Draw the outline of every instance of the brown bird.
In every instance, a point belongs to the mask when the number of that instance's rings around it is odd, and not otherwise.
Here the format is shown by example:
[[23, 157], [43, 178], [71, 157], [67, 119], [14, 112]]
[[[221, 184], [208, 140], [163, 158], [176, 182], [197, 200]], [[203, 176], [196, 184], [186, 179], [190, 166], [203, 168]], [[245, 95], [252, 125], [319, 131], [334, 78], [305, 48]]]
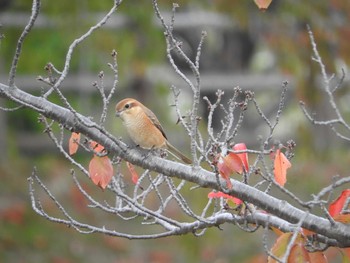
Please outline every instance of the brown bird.
[[121, 118], [126, 129], [130, 137], [136, 144], [145, 149], [161, 148], [168, 149], [172, 153], [178, 157], [184, 162], [188, 164], [193, 162], [183, 154], [171, 144], [169, 142], [162, 127], [154, 113], [140, 102], [131, 98], [127, 98], [120, 101], [116, 106], [116, 116]]

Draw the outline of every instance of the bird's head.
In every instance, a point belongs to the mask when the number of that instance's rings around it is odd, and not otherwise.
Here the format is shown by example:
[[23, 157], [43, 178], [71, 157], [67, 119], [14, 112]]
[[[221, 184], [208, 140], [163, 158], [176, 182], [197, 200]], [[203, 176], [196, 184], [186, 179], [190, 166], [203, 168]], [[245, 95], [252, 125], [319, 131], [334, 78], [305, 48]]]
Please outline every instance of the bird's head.
[[137, 115], [141, 110], [142, 112], [142, 104], [138, 101], [134, 99], [130, 98], [126, 98], [117, 103], [116, 108], [116, 116], [121, 118], [123, 120], [128, 119], [126, 118], [130, 117]]

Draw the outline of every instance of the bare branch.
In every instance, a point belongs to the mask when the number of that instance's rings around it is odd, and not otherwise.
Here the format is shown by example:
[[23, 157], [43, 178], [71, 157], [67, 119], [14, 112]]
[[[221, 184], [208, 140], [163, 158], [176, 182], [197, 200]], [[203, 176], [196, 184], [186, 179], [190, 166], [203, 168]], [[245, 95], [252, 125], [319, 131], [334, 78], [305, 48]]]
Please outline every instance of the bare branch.
[[23, 108], [23, 106], [21, 105], [16, 107], [10, 108], [0, 107], [0, 110], [8, 112], [16, 111], [17, 110]]
[[[105, 214], [114, 220], [135, 221], [146, 227], [151, 225], [154, 232], [147, 234], [118, 231], [118, 224], [110, 229], [100, 225], [94, 225], [76, 220], [52, 193], [39, 177], [35, 167], [29, 180], [29, 192], [33, 209], [41, 216], [51, 221], [73, 227], [77, 231], [84, 234], [97, 233], [134, 239], [146, 239], [191, 233], [197, 236], [203, 235], [208, 228], [217, 227], [225, 223], [235, 225], [244, 231], [252, 233], [263, 227], [268, 230], [272, 226], [292, 234], [285, 255], [279, 259], [267, 251], [271, 257], [280, 262], [286, 262], [303, 227], [316, 233], [312, 239], [317, 245], [309, 240], [312, 249], [321, 249], [329, 246], [350, 247], [350, 226], [334, 221], [327, 208], [335, 189], [350, 182], [350, 177], [342, 178], [335, 178], [332, 184], [322, 189], [308, 201], [304, 201], [291, 191], [277, 184], [274, 178], [273, 163], [268, 155], [274, 151], [271, 142], [285, 106], [288, 82], [283, 82], [282, 89], [276, 112], [272, 119], [265, 114], [252, 92], [235, 87], [233, 96], [225, 103], [223, 91], [218, 90], [213, 103], [207, 98], [203, 98], [209, 109], [207, 135], [198, 130], [201, 90], [200, 59], [206, 34], [204, 31], [199, 41], [194, 62], [189, 58], [173, 34], [177, 4], [173, 5], [171, 20], [167, 25], [159, 9], [157, 0], [153, 0], [153, 8], [164, 30], [166, 45], [166, 53], [170, 64], [175, 72], [184, 82], [192, 95], [192, 107], [190, 112], [183, 116], [179, 108], [180, 92], [175, 86], [171, 86], [174, 97], [174, 103], [179, 121], [191, 138], [191, 150], [196, 165], [190, 166], [160, 158], [152, 154], [146, 154], [137, 148], [130, 148], [103, 128], [107, 115], [107, 111], [118, 84], [118, 73], [117, 52], [112, 52], [113, 62], [108, 64], [114, 76], [114, 82], [111, 91], [106, 93], [103, 70], [99, 75], [99, 81], [94, 85], [99, 93], [102, 101], [101, 115], [98, 123], [78, 113], [71, 105], [59, 88], [68, 75], [72, 56], [77, 46], [105, 23], [119, 6], [122, 1], [114, 1], [114, 5], [102, 20], [73, 42], [68, 49], [63, 70], [59, 71], [50, 62], [46, 67], [48, 78], [38, 78], [51, 87], [44, 95], [37, 97], [25, 92], [14, 85], [16, 69], [21, 50], [22, 43], [32, 26], [29, 22], [19, 42], [10, 75], [9, 85], [0, 84], [0, 96], [35, 110], [41, 114], [40, 120], [44, 125], [45, 130], [60, 153], [88, 178], [90, 174], [85, 167], [68, 154], [64, 147], [66, 134], [72, 131], [81, 132], [89, 140], [93, 140], [104, 146], [110, 156], [116, 171], [105, 191], [102, 200], [95, 198], [82, 187], [75, 172], [71, 172], [74, 184], [86, 199], [92, 211]], [[254, 103], [256, 111], [268, 128], [268, 136], [260, 138], [258, 150], [233, 151], [229, 149], [240, 130], [250, 100]], [[314, 60], [319, 64], [324, 83], [324, 88], [336, 117], [325, 121], [316, 121], [302, 104], [305, 116], [316, 125], [327, 125], [342, 139], [350, 138], [337, 130], [337, 124], [350, 131], [349, 126], [343, 118], [333, 97], [344, 78], [345, 74], [333, 90], [330, 86], [331, 77], [327, 76], [325, 67], [318, 52], [312, 32], [308, 29], [314, 53]], [[249, 167], [249, 171], [245, 171], [239, 180], [231, 179], [232, 189], [228, 189], [218, 170], [217, 156], [226, 152], [249, 153], [256, 157]], [[230, 207], [226, 197], [205, 200], [200, 208], [194, 206], [192, 200], [187, 197], [199, 190], [206, 199], [207, 189], [216, 193], [220, 191], [244, 201], [242, 206]], [[144, 168], [137, 182], [131, 185], [125, 179], [121, 167], [122, 159]], [[37, 188], [48, 196], [59, 212], [59, 216], [51, 216], [42, 204], [36, 192]], [[192, 71], [188, 75], [176, 65], [173, 56], [175, 51], [184, 60]], [[275, 143], [275, 148], [284, 149], [288, 158], [292, 158], [294, 143], [290, 141], [284, 144], [279, 142]], [[222, 129], [213, 132], [213, 117], [218, 109], [225, 115], [221, 118]], [[64, 108], [46, 100], [52, 92], [56, 92], [63, 102]], [[273, 196], [275, 189], [287, 196], [291, 203]], [[323, 217], [313, 214], [314, 208], [320, 208], [323, 213]], [[82, 149], [90, 153], [94, 152], [82, 143]], [[34, 23], [35, 19], [34, 1], [31, 21]], [[250, 176], [257, 175], [252, 187]], [[180, 215], [168, 216], [173, 209]], [[267, 242], [264, 235], [264, 245], [267, 249]], [[112, 202], [107, 199], [110, 194], [113, 198]], [[345, 207], [342, 212], [347, 213], [349, 209]], [[56, 74], [60, 75], [56, 81]], [[56, 124], [59, 129], [55, 131]]]
[[[75, 50], [76, 47], [87, 38], [95, 31], [103, 26], [117, 9], [121, 3], [123, 1], [119, 0], [115, 0], [113, 7], [110, 10], [97, 24], [91, 27], [90, 28], [87, 32], [78, 38], [73, 41], [69, 48], [66, 56], [64, 68], [61, 75], [52, 87], [52, 88], [58, 95], [61, 100], [64, 104], [75, 116], [77, 120], [78, 121], [82, 122], [84, 120], [79, 117], [79, 115], [76, 111], [71, 105], [66, 98], [59, 89], [59, 88], [61, 84], [67, 76], [69, 71], [72, 55]], [[46, 93], [50, 95], [50, 91]]]
[[[182, 49], [181, 44], [174, 38], [172, 30], [173, 22], [171, 22], [170, 28], [166, 23], [159, 9], [157, 1], [155, 0], [152, 1], [155, 13], [159, 19], [165, 31], [166, 42], [167, 46], [167, 56], [169, 61], [171, 65], [175, 71], [188, 85], [191, 89], [193, 93], [193, 97], [192, 108], [190, 117], [191, 127], [191, 131], [190, 135], [191, 141], [191, 151], [194, 161], [194, 166], [199, 166], [199, 162], [197, 157], [197, 153], [196, 149], [198, 148], [197, 139], [198, 136], [201, 137], [199, 133], [198, 126], [198, 112], [199, 108], [200, 92], [201, 82], [199, 68], [199, 59], [204, 38], [206, 34], [202, 34], [202, 40], [201, 40], [197, 51], [196, 62], [192, 62]], [[171, 52], [174, 49], [182, 57], [189, 66], [195, 78], [195, 84], [181, 71], [173, 60]], [[173, 16], [174, 18], [177, 5], [174, 5], [173, 12]]]
[[13, 87], [15, 84], [15, 80], [18, 62], [21, 54], [23, 43], [26, 37], [29, 33], [34, 25], [40, 11], [40, 8], [41, 4], [40, 0], [33, 0], [32, 7], [32, 11], [31, 16], [21, 35], [18, 40], [14, 57], [13, 58], [11, 67], [9, 75], [8, 86]]
[[312, 59], [318, 64], [320, 68], [323, 81], [323, 88], [328, 98], [330, 105], [334, 112], [336, 117], [332, 119], [326, 120], [325, 121], [317, 120], [306, 110], [304, 101], [299, 103], [304, 114], [313, 124], [318, 125], [329, 126], [332, 130], [338, 137], [347, 141], [350, 141], [350, 135], [344, 135], [343, 133], [339, 132], [335, 126], [336, 123], [341, 126], [350, 134], [350, 126], [345, 120], [336, 102], [334, 97], [334, 93], [342, 83], [345, 76], [344, 70], [342, 70], [342, 76], [337, 86], [332, 89], [330, 83], [332, 77], [328, 77], [326, 70], [326, 68], [318, 51], [316, 42], [311, 29], [310, 26], [306, 26], [308, 31], [312, 48], [314, 55]]

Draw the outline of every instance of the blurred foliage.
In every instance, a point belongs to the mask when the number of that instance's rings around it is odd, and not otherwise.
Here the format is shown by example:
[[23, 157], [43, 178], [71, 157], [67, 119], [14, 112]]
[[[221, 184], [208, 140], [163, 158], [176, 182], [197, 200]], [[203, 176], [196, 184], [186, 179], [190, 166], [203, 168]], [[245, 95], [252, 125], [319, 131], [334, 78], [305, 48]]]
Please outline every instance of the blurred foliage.
[[318, 84], [316, 77], [320, 72], [318, 66], [310, 60], [312, 54], [310, 41], [306, 29], [306, 25], [310, 25], [315, 37], [319, 51], [326, 66], [329, 73], [341, 73], [341, 67], [346, 67], [350, 62], [350, 46], [346, 44], [350, 38], [350, 31], [348, 26], [350, 17], [350, 5], [349, 1], [343, 0], [321, 0], [316, 2], [294, 1], [273, 1], [269, 9], [263, 14], [255, 7], [253, 1], [246, 1], [242, 2], [226, 0], [216, 0], [216, 9], [232, 16], [234, 20], [247, 30], [254, 28], [254, 36], [260, 43], [265, 42], [268, 46], [276, 55], [278, 69], [296, 77], [297, 81], [297, 97], [304, 100], [312, 105], [316, 105], [320, 101], [316, 94]]
[[[37, 113], [22, 109], [6, 115], [12, 128], [8, 136], [8, 155], [0, 167], [0, 194], [0, 262], [126, 262], [241, 262], [248, 257], [262, 253], [262, 233], [249, 235], [230, 225], [224, 226], [224, 230], [212, 229], [199, 239], [190, 235], [151, 241], [134, 241], [97, 235], [81, 235], [71, 229], [53, 224], [36, 215], [31, 209], [28, 199], [26, 178], [32, 169], [33, 164], [37, 164], [43, 179], [61, 194], [68, 206], [72, 206], [79, 215], [86, 216], [85, 204], [76, 192], [69, 174], [70, 165], [55, 155], [46, 154], [37, 158], [23, 155], [16, 147], [16, 132], [26, 130], [42, 131], [42, 126], [37, 124]], [[315, 35], [320, 53], [329, 72], [339, 74], [340, 68], [350, 64], [350, 31], [349, 27], [350, 5], [349, 0], [285, 1], [273, 0], [270, 8], [264, 14], [259, 11], [253, 1], [212, 0], [202, 1], [178, 0], [181, 10], [202, 8], [219, 11], [232, 17], [238, 28], [249, 32], [258, 48], [263, 46], [268, 48], [276, 60], [274, 70], [289, 74], [296, 79], [295, 97], [306, 101], [316, 110], [321, 100], [317, 79], [320, 70], [311, 59], [311, 46], [306, 30], [306, 24], [310, 25]], [[125, 0], [115, 16], [125, 16], [130, 20], [124, 28], [98, 30], [78, 47], [71, 64], [71, 74], [87, 71], [97, 75], [110, 60], [109, 54], [115, 48], [118, 53], [119, 72], [121, 82], [128, 78], [143, 79], [147, 66], [165, 61], [165, 43], [162, 30], [155, 25], [153, 9], [149, 1]], [[57, 2], [43, 1], [41, 14], [46, 16], [56, 25], [48, 28], [34, 28], [25, 42], [18, 69], [19, 74], [45, 75], [44, 66], [51, 61], [58, 69], [62, 69], [67, 50], [71, 42], [86, 31], [95, 21], [92, 13], [107, 13], [112, 1], [81, 0], [62, 0]], [[350, 156], [348, 150], [341, 149], [329, 150], [320, 150], [313, 148], [310, 142], [315, 137], [309, 126], [301, 125], [296, 133], [297, 149], [296, 156], [292, 161], [293, 167], [288, 174], [287, 187], [307, 200], [311, 195], [332, 182], [332, 176], [336, 174], [346, 174]], [[1, 28], [1, 33], [6, 34], [0, 45], [0, 68], [8, 73], [17, 40], [22, 28]], [[163, 106], [170, 104], [164, 99], [154, 100], [153, 95], [148, 95], [149, 102], [155, 104], [149, 107], [160, 113], [161, 122], [165, 120]], [[31, 8], [31, 1], [15, 0], [8, 11], [19, 11], [28, 13]], [[95, 105], [97, 98], [83, 98], [82, 104], [76, 94], [68, 94], [74, 106], [87, 103]], [[158, 86], [147, 92], [166, 98], [168, 86]], [[160, 1], [161, 8], [170, 11], [173, 0]], [[122, 86], [121, 92], [130, 92], [130, 87]], [[60, 104], [59, 98], [52, 96], [51, 100]], [[85, 156], [80, 159], [86, 164]], [[86, 185], [91, 186], [91, 182], [85, 181]], [[93, 192], [100, 190], [92, 187]], [[176, 126], [175, 131], [182, 130]], [[56, 189], [64, 189], [63, 193]], [[192, 200], [200, 199], [200, 195]]]
[[[129, 5], [122, 5], [116, 16], [121, 15], [127, 15], [129, 20], [127, 27], [114, 30], [112, 29], [102, 29], [94, 34], [78, 47], [78, 51], [74, 54], [71, 66], [71, 73], [79, 71], [83, 61], [84, 70], [95, 71], [99, 70], [106, 60], [105, 59], [112, 50], [115, 49], [119, 52], [119, 63], [124, 66], [120, 68], [122, 73], [135, 70], [141, 75], [145, 64], [160, 61], [164, 56], [164, 49], [153, 48], [160, 45], [156, 43], [164, 42], [161, 31], [153, 26], [153, 19], [152, 6], [147, 3], [140, 3], [131, 1]], [[105, 13], [110, 7], [111, 3], [107, 1], [70, 1], [64, 0], [54, 4], [47, 2], [43, 2], [41, 14], [47, 17], [54, 25], [47, 28], [35, 28], [26, 40], [19, 65], [18, 71], [23, 74], [34, 73], [42, 73], [46, 63], [51, 62], [59, 69], [63, 66], [65, 56], [71, 42], [85, 32], [94, 24], [94, 20], [91, 14]], [[4, 33], [7, 40], [2, 42], [1, 54], [4, 59], [5, 68], [9, 69], [14, 50], [15, 44], [20, 34], [22, 29], [14, 28], [5, 28]], [[11, 10], [21, 11], [28, 11], [31, 7], [29, 1], [16, 1]], [[64, 13], [64, 19], [61, 18]]]
[[[26, 178], [32, 169], [34, 162], [39, 168], [39, 176], [48, 186], [55, 195], [71, 213], [84, 222], [91, 222], [98, 225], [110, 222], [99, 212], [92, 213], [93, 209], [87, 207], [87, 203], [75, 186], [69, 173], [70, 166], [68, 161], [50, 155], [36, 158], [12, 158], [0, 170], [1, 183], [0, 188], [1, 195], [0, 216], [0, 262], [84, 262], [88, 263], [97, 261], [102, 263], [119, 262], [244, 262], [255, 257], [264, 253], [262, 249], [263, 230], [248, 235], [238, 228], [231, 225], [224, 225], [219, 228], [209, 229], [201, 238], [190, 235], [153, 240], [130, 240], [105, 236], [98, 234], [83, 235], [70, 228], [49, 222], [35, 214], [30, 205]], [[288, 175], [287, 188], [297, 194], [303, 200], [308, 200], [312, 194], [317, 193], [322, 187], [331, 183], [333, 174], [347, 174], [347, 164], [350, 157], [349, 151], [336, 154], [326, 162], [319, 163], [315, 156], [298, 156], [292, 160], [293, 166]], [[78, 176], [81, 183], [86, 191], [96, 197], [108, 200], [109, 194], [95, 186], [86, 177]], [[191, 196], [190, 202], [196, 200], [205, 203], [207, 196], [198, 190], [193, 190], [187, 193]], [[49, 213], [58, 214], [48, 198], [43, 196], [37, 190], [43, 205]], [[134, 226], [129, 222], [118, 222], [112, 221], [110, 225], [116, 224], [119, 229], [124, 224], [126, 229], [132, 230], [139, 229], [139, 225]], [[339, 252], [333, 251], [327, 251], [330, 255], [330, 262], [340, 262], [331, 259], [339, 258]], [[87, 165], [89, 158], [79, 158], [82, 163]], [[274, 194], [286, 200], [286, 196], [278, 192]], [[240, 180], [240, 176], [234, 174], [233, 178]], [[275, 236], [272, 233], [269, 239], [274, 240]], [[125, 171], [126, 181], [129, 174]], [[321, 211], [312, 211], [318, 213]]]

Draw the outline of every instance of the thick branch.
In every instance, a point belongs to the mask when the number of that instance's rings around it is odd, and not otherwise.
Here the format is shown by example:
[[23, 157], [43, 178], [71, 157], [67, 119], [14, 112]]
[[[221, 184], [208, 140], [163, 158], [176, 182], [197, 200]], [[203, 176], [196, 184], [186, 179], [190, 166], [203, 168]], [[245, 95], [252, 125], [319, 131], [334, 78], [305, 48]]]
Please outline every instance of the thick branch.
[[[214, 174], [201, 168], [195, 168], [163, 159], [150, 155], [146, 157], [137, 149], [128, 149], [126, 145], [112, 137], [105, 134], [102, 129], [98, 129], [96, 124], [89, 119], [83, 116], [79, 116], [85, 123], [81, 123], [77, 121], [74, 114], [68, 110], [62, 107], [48, 101], [40, 97], [36, 97], [17, 88], [11, 88], [5, 84], [0, 84], [0, 96], [10, 99], [35, 110], [47, 117], [63, 124], [66, 129], [73, 129], [81, 133], [103, 145], [110, 153], [115, 154], [128, 161], [143, 168], [152, 170], [163, 174], [167, 176], [174, 177], [198, 184], [199, 186], [212, 189], [221, 190], [217, 183], [217, 179]], [[326, 219], [310, 214], [294, 207], [287, 202], [273, 197], [250, 186], [235, 180], [231, 180], [234, 188], [227, 193], [253, 204], [269, 213], [295, 224], [299, 223], [301, 219], [305, 218], [301, 225], [304, 228], [308, 229], [326, 237], [337, 240], [341, 246], [350, 246], [350, 226], [339, 223], [332, 224]]]

